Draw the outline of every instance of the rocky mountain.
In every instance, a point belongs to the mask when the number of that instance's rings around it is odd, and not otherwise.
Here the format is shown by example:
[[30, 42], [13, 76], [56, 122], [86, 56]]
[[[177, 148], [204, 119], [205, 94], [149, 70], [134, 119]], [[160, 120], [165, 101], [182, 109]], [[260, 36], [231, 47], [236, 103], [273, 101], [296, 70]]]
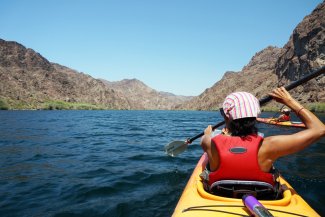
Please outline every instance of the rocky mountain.
[[[277, 61], [275, 69], [276, 74], [278, 77], [280, 84], [284, 84], [298, 79], [312, 71], [320, 67], [325, 65], [325, 1], [322, 4], [318, 5], [312, 13], [304, 18], [302, 22], [295, 28], [288, 42], [283, 49], [283, 53]], [[303, 102], [325, 102], [325, 76], [320, 76], [304, 85], [295, 89], [295, 97], [298, 97]]]
[[277, 77], [274, 72], [274, 69], [276, 62], [280, 55], [282, 50], [281, 48], [271, 47], [267, 47], [267, 48], [255, 54], [255, 55], [251, 60], [248, 65], [244, 67], [242, 71], [238, 72], [232, 72], [230, 71], [225, 73], [221, 80], [216, 83], [211, 87], [207, 89], [201, 94], [190, 101], [176, 108], [179, 109], [202, 110], [214, 110], [220, 108], [224, 99], [229, 93], [237, 91], [246, 91], [252, 93], [258, 97], [260, 97], [273, 87], [277, 85]]
[[[133, 79], [127, 79], [116, 82], [111, 82], [94, 78], [84, 73], [50, 62], [38, 53], [15, 42], [11, 42], [0, 39], [0, 105], [6, 102], [12, 108], [27, 108], [31, 109], [40, 108], [48, 101], [60, 101], [70, 103], [86, 103], [100, 106], [107, 109], [176, 109], [211, 110], [219, 108], [225, 96], [233, 91], [246, 91], [251, 92], [259, 98], [265, 95], [275, 87], [287, 84], [325, 65], [325, 2], [323, 2], [295, 28], [286, 45], [282, 48], [270, 46], [255, 54], [248, 64], [239, 72], [226, 72], [221, 80], [216, 82], [212, 87], [208, 88], [201, 94], [194, 98], [174, 95], [157, 91], [149, 87], [139, 80]], [[293, 95], [305, 104], [317, 102], [325, 102], [325, 76], [320, 76], [314, 79], [292, 91]]]
[[131, 105], [133, 105], [133, 109], [173, 109], [177, 105], [185, 102], [191, 99], [193, 97], [183, 96], [179, 96], [169, 93], [163, 92], [159, 92], [149, 87], [142, 82], [136, 79], [125, 79], [121, 81], [113, 82], [101, 80], [110, 87], [127, 98]]
[[15, 42], [8, 42], [4, 40], [0, 40], [0, 97], [8, 102], [12, 108], [38, 108], [47, 101], [52, 100], [58, 100], [68, 102], [72, 102], [96, 104], [101, 104], [107, 108], [124, 109], [129, 109], [132, 107], [125, 98], [107, 87], [102, 81], [94, 79], [88, 75], [72, 70], [66, 67], [51, 63], [38, 53]]
[[[214, 110], [221, 107], [223, 100], [227, 94], [236, 91], [244, 91], [251, 92], [259, 98], [266, 95], [269, 91], [278, 86], [284, 85], [296, 80], [305, 75], [325, 65], [325, 2], [323, 2], [295, 28], [287, 44], [282, 48], [268, 47], [257, 53], [245, 67], [240, 72], [226, 72], [221, 80], [217, 82], [211, 87], [205, 90], [203, 93], [182, 105], [177, 107], [179, 109], [205, 110]], [[292, 91], [293, 96], [303, 103], [306, 104], [317, 102], [325, 102], [325, 76], [321, 76], [308, 82]]]
[[61, 101], [69, 103], [86, 103], [100, 106], [107, 109], [171, 109], [176, 105], [188, 99], [181, 96], [169, 96], [158, 92], [148, 87], [140, 81], [132, 80], [113, 83], [93, 78], [87, 74], [81, 73], [61, 65], [50, 62], [38, 53], [16, 42], [11, 42], [0, 39], [0, 99], [9, 104], [11, 108], [35, 109], [42, 108], [44, 103], [48, 101]]

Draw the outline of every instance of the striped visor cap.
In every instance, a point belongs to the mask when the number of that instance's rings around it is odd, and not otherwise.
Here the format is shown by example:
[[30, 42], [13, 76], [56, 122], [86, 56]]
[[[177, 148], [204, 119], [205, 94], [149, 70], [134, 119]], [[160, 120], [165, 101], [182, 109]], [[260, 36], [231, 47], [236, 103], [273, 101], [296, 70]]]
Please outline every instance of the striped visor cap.
[[246, 92], [236, 92], [227, 96], [223, 104], [223, 108], [225, 115], [229, 118], [234, 120], [244, 118], [253, 117], [257, 117], [260, 113], [260, 109], [259, 102], [257, 98], [251, 94]]

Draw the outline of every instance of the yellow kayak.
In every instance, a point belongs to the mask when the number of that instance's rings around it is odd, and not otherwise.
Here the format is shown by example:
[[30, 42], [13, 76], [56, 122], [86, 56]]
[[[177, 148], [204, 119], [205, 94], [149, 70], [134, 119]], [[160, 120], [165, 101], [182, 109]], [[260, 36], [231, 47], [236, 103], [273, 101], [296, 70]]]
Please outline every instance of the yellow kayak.
[[257, 121], [260, 122], [267, 124], [276, 125], [282, 126], [295, 127], [305, 128], [305, 124], [301, 122], [286, 121], [280, 122], [276, 121], [274, 118], [257, 118]]
[[[237, 199], [218, 196], [210, 194], [204, 190], [202, 181], [199, 175], [204, 169], [208, 161], [207, 155], [203, 154], [192, 174], [181, 196], [172, 216], [175, 217], [210, 217], [237, 216], [250, 216], [249, 210], [244, 206], [241, 199]], [[303, 199], [284, 178], [280, 176], [280, 183], [283, 190], [283, 198], [278, 200], [258, 200], [262, 205], [268, 209], [273, 216], [289, 217], [300, 216], [307, 216], [311, 217], [319, 216]]]

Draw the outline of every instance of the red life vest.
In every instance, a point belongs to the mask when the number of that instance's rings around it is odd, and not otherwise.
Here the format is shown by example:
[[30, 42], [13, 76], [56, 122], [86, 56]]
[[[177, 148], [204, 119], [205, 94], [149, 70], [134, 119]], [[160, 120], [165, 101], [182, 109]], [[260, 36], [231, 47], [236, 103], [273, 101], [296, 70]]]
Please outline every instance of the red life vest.
[[263, 138], [257, 135], [251, 135], [243, 138], [236, 136], [226, 136], [221, 134], [212, 138], [212, 140], [216, 146], [219, 154], [219, 167], [216, 171], [209, 173], [209, 186], [216, 181], [223, 180], [239, 180], [256, 181], [260, 181], [268, 183], [275, 187], [275, 181], [272, 173], [267, 173], [262, 171], [259, 166], [258, 161], [258, 150]]
[[290, 116], [285, 114], [283, 114], [279, 119], [279, 121], [290, 121]]

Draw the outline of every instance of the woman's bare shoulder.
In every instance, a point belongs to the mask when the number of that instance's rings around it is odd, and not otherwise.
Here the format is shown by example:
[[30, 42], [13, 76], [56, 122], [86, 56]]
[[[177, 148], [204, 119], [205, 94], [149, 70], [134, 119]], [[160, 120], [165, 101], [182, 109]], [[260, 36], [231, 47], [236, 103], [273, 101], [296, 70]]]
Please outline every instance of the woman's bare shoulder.
[[260, 148], [260, 153], [266, 157], [267, 158], [269, 158], [273, 160], [277, 159], [279, 157], [281, 150], [282, 149], [280, 144], [284, 143], [285, 140], [286, 139], [281, 136], [271, 136], [264, 138], [262, 144]]

